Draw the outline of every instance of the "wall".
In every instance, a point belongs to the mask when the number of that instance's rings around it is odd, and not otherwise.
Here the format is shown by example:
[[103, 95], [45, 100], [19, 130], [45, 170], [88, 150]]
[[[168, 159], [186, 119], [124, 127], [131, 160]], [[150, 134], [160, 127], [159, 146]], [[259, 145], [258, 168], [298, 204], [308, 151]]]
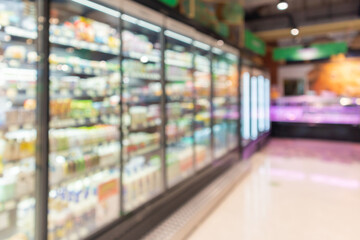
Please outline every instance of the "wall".
[[283, 94], [283, 83], [285, 79], [304, 79], [306, 83], [305, 92], [309, 90], [314, 91], [317, 95], [330, 94], [338, 96], [355, 97], [360, 97], [360, 58], [346, 58], [343, 56], [337, 56], [325, 63], [319, 63], [305, 64], [281, 66], [278, 73], [278, 84], [280, 93]]
[[300, 64], [296, 65], [288, 65], [279, 67], [278, 74], [278, 91], [279, 89], [281, 95], [283, 95], [284, 91], [283, 87], [285, 79], [304, 79], [305, 81], [305, 91], [306, 93], [309, 89], [309, 84], [308, 73], [314, 68], [314, 64]]

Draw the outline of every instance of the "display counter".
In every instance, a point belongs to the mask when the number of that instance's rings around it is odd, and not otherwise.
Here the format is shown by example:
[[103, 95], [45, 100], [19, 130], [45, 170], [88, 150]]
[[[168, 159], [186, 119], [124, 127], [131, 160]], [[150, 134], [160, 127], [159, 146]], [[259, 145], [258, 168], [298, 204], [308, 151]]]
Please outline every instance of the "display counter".
[[345, 140], [357, 141], [358, 137], [360, 122], [360, 100], [356, 98], [336, 97], [331, 96], [327, 97], [315, 96], [298, 96], [294, 97], [284, 97], [273, 101], [271, 108], [271, 115], [272, 125], [274, 129], [273, 134], [276, 136], [286, 136], [286, 132], [288, 132], [289, 136], [300, 137], [320, 138], [324, 139]]

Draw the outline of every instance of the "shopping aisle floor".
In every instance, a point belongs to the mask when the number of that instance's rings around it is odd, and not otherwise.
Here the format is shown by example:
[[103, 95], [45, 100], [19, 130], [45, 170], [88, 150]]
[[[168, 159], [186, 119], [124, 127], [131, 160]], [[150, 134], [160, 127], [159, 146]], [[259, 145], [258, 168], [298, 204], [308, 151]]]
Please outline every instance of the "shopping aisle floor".
[[273, 139], [265, 149], [252, 158], [253, 164], [251, 173], [237, 185], [234, 189], [225, 199], [193, 233], [188, 240], [326, 240], [360, 240], [360, 144], [324, 141], [304, 140]]

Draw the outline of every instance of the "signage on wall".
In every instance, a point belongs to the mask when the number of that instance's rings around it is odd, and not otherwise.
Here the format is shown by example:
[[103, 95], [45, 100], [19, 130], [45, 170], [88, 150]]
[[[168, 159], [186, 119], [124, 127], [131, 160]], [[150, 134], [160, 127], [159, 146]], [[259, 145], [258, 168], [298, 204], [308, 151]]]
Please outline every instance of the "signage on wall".
[[249, 30], [245, 30], [245, 48], [246, 48], [262, 56], [264, 56], [266, 52], [266, 46], [265, 42], [255, 35], [250, 31]]
[[301, 46], [295, 46], [291, 47], [279, 48], [274, 49], [273, 54], [273, 59], [276, 61], [304, 61], [321, 59], [325, 59], [335, 55], [347, 53], [348, 47], [346, 42], [334, 42], [336, 43], [317, 44], [313, 44], [309, 47], [305, 48]]
[[179, 1], [177, 0], [157, 0], [163, 3], [168, 6], [172, 7], [176, 7], [177, 6]]

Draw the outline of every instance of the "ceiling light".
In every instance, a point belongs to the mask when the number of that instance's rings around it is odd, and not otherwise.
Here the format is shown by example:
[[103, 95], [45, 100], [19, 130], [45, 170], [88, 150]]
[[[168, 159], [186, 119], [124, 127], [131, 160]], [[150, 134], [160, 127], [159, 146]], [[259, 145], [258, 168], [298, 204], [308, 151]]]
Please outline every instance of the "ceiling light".
[[294, 37], [295, 36], [299, 35], [299, 29], [297, 28], [293, 28], [291, 29], [291, 33]]
[[278, 4], [277, 5], [278, 10], [282, 11], [287, 9], [288, 7], [288, 3], [284, 0], [280, 0]]

